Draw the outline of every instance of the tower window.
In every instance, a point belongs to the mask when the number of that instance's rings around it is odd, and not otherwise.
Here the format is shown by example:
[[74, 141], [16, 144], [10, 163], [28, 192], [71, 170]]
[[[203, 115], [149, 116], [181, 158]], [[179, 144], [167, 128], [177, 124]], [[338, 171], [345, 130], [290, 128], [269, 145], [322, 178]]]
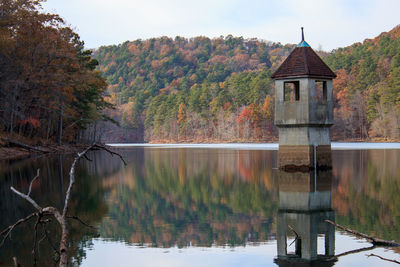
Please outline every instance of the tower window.
[[327, 101], [327, 82], [325, 81], [315, 81], [316, 96], [316, 100], [319, 102]]
[[294, 102], [295, 101], [299, 101], [300, 99], [300, 90], [299, 81], [291, 81], [289, 82], [284, 82], [284, 101]]

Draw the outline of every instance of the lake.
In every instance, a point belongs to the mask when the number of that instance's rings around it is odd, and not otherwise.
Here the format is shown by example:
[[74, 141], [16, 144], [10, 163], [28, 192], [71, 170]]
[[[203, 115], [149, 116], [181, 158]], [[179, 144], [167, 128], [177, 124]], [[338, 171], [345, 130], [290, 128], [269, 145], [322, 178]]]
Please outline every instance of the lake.
[[[332, 170], [304, 173], [286, 173], [277, 169], [277, 144], [167, 145], [132, 145], [117, 149], [127, 161], [126, 166], [116, 157], [103, 152], [93, 152], [88, 155], [91, 161], [81, 160], [77, 169], [76, 183], [71, 198], [71, 215], [76, 215], [89, 224], [97, 227], [96, 231], [72, 220], [70, 224], [71, 238], [70, 258], [74, 266], [299, 266], [388, 266], [397, 264], [366, 256], [372, 253], [390, 259], [400, 260], [400, 248], [372, 247], [368, 242], [331, 227], [323, 218], [332, 218], [337, 223], [366, 234], [389, 240], [400, 240], [400, 144], [370, 144], [332, 143]], [[0, 162], [0, 230], [31, 213], [33, 208], [10, 191], [10, 185], [26, 193], [37, 168], [41, 170], [40, 178], [32, 186], [32, 196], [41, 206], [50, 205], [61, 208], [69, 180], [68, 175], [73, 155], [55, 155], [11, 162]], [[23, 266], [32, 266], [33, 258], [32, 253], [34, 221], [16, 228], [0, 250], [0, 266], [12, 266], [12, 257], [16, 257]], [[38, 227], [38, 266], [54, 266], [52, 245], [57, 244], [60, 233], [57, 224], [50, 222], [47, 228]], [[310, 262], [296, 258], [298, 240], [292, 244], [298, 234], [301, 238], [301, 242], [310, 244], [308, 251], [303, 247], [300, 254], [305, 255], [314, 249], [318, 255], [318, 260]], [[278, 258], [278, 252], [283, 250], [292, 256], [284, 259]], [[338, 257], [323, 257], [328, 251], [332, 252]]]

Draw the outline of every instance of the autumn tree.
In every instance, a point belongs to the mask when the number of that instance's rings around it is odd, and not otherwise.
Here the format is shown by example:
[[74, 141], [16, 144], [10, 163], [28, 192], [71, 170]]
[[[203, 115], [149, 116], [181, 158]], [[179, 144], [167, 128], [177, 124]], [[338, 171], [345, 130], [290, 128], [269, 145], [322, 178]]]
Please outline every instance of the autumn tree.
[[[65, 25], [64, 21], [57, 15], [41, 12], [41, 1], [25, 0], [5, 0], [0, 3], [0, 13], [2, 17], [0, 24], [0, 58], [1, 64], [0, 89], [0, 99], [5, 105], [0, 111], [0, 125], [9, 132], [10, 139], [17, 129], [18, 134], [33, 138], [33, 137], [57, 140], [60, 145], [63, 140], [70, 141], [75, 140], [78, 132], [99, 119], [106, 119], [101, 111], [112, 106], [104, 100], [103, 96], [107, 87], [106, 81], [95, 68], [98, 64], [97, 60], [91, 58], [91, 51], [84, 49], [84, 44], [73, 30]], [[67, 133], [67, 137], [62, 133]]]

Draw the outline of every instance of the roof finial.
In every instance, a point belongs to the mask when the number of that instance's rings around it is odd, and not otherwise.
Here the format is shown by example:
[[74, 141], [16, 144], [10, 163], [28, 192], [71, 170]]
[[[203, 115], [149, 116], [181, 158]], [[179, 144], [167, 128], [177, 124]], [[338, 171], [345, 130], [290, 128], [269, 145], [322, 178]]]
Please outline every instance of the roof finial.
[[301, 27], [302, 36], [302, 40], [301, 41], [297, 46], [298, 47], [310, 47], [308, 43], [304, 40], [304, 33], [303, 29], [305, 28]]

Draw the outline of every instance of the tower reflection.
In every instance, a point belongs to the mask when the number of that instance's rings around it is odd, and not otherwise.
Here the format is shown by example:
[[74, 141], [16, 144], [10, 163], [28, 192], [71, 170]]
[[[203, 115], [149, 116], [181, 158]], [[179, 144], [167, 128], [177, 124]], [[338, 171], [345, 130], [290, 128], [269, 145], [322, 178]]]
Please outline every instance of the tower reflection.
[[331, 194], [332, 172], [328, 171], [292, 172], [287, 172], [280, 170], [278, 172], [279, 188], [279, 208], [277, 218], [277, 257], [274, 262], [280, 266], [333, 266], [336, 261], [334, 256], [335, 242], [335, 230], [333, 226], [324, 221], [327, 219], [334, 221], [335, 217], [334, 211], [331, 208]]

